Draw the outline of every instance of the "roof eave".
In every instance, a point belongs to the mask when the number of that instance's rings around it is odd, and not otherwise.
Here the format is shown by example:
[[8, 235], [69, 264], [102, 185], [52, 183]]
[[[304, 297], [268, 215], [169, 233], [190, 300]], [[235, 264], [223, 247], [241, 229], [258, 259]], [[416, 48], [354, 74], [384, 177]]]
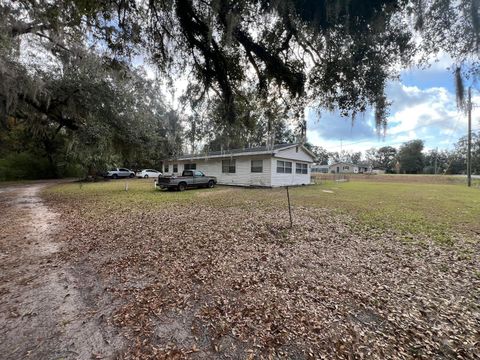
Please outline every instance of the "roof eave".
[[273, 156], [275, 152], [269, 151], [252, 152], [248, 152], [231, 154], [222, 154], [214, 155], [200, 156], [184, 157], [175, 159], [171, 159], [170, 161], [174, 161], [199, 160], [204, 160], [218, 158], [227, 158], [243, 156], [264, 155], [268, 155]]
[[281, 151], [295, 147], [299, 146], [300, 147], [312, 158], [312, 160], [311, 162], [313, 163], [316, 157], [314, 153], [312, 152], [307, 148], [303, 145], [298, 143], [297, 144], [293, 144], [289, 146], [288, 146], [275, 150], [275, 154]]

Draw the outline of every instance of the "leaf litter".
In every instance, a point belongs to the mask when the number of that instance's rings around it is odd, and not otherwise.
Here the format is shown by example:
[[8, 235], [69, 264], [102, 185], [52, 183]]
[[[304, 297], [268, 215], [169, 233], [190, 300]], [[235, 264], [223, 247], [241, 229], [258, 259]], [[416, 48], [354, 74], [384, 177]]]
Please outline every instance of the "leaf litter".
[[321, 358], [456, 358], [471, 359], [480, 357], [480, 276], [479, 239], [456, 238], [454, 246], [445, 246], [426, 240], [421, 243], [406, 243], [387, 231], [359, 231], [352, 218], [323, 209], [294, 206], [294, 227], [289, 229], [288, 211], [284, 208], [220, 207], [210, 203], [168, 204], [147, 209], [137, 208], [109, 209], [106, 203], [92, 198], [72, 199], [52, 196], [49, 201], [61, 211], [63, 220], [69, 225], [60, 235], [63, 241], [61, 256], [73, 266], [89, 267], [104, 287], [105, 293], [117, 304], [108, 321], [117, 327], [127, 341], [122, 357], [129, 359], [278, 358], [312, 359]]

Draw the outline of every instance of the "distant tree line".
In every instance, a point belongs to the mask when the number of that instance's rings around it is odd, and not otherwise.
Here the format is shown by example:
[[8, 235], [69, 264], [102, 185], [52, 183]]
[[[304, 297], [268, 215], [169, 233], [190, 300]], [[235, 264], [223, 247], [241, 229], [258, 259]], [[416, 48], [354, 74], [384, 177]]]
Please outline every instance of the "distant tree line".
[[[355, 164], [366, 163], [374, 169], [378, 169], [383, 170], [387, 173], [420, 174], [462, 174], [466, 172], [467, 147], [467, 139], [466, 136], [459, 139], [452, 150], [444, 150], [432, 149], [425, 152], [423, 140], [416, 139], [404, 143], [398, 149], [392, 146], [387, 146], [368, 149], [365, 153], [348, 151], [334, 152], [329, 152], [324, 148], [306, 143], [307, 147], [316, 155], [316, 161], [318, 164], [325, 165], [336, 162], [349, 162]], [[472, 133], [472, 174], [480, 174], [480, 131]]]

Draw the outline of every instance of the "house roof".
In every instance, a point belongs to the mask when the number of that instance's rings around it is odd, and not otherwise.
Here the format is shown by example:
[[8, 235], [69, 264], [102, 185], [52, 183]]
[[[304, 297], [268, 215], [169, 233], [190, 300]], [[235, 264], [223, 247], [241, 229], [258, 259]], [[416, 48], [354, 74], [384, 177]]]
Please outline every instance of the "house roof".
[[237, 149], [233, 149], [220, 151], [214, 151], [201, 154], [195, 154], [183, 155], [176, 158], [176, 160], [191, 160], [195, 159], [218, 158], [232, 156], [262, 155], [269, 154], [273, 155], [279, 152], [278, 151], [287, 149], [292, 147], [299, 146], [313, 158], [316, 156], [301, 144], [299, 143], [284, 143], [282, 144], [277, 144], [272, 147], [270, 146], [264, 146], [248, 148]]

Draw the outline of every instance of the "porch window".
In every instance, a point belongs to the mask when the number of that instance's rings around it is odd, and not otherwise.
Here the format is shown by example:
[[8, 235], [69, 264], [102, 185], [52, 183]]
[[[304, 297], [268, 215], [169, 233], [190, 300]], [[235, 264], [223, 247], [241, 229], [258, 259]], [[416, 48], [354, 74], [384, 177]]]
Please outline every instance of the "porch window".
[[262, 173], [263, 171], [263, 160], [251, 160], [251, 172], [254, 173]]
[[173, 164], [173, 173], [177, 173], [178, 171], [178, 164]]
[[169, 170], [169, 165], [167, 164], [165, 164], [164, 168], [164, 172], [168, 172]]
[[284, 161], [277, 160], [277, 173], [292, 173], [292, 162]]
[[184, 164], [184, 170], [196, 170], [196, 163], [186, 163], [188, 164]]
[[235, 159], [231, 159], [229, 160], [222, 160], [222, 173], [235, 173], [236, 171], [236, 161]]
[[308, 174], [308, 165], [303, 163], [296, 163], [296, 174]]

